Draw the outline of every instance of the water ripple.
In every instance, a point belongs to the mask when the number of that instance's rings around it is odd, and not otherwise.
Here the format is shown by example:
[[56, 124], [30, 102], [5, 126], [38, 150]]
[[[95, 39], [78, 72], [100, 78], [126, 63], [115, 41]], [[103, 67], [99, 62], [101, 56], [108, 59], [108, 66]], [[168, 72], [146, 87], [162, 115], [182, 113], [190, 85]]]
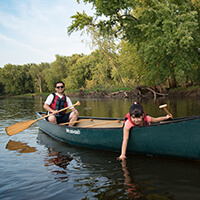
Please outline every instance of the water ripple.
[[[185, 200], [190, 199], [199, 200], [200, 192], [199, 188], [200, 184], [200, 163], [178, 160], [155, 158], [140, 156], [128, 155], [128, 159], [126, 163], [117, 161], [116, 158], [120, 154], [113, 152], [107, 152], [84, 148], [77, 147], [59, 142], [51, 138], [38, 129], [37, 122], [22, 132], [10, 137], [5, 133], [5, 127], [18, 122], [35, 119], [35, 111], [42, 110], [42, 105], [45, 99], [37, 98], [10, 98], [0, 99], [1, 122], [0, 125], [0, 171], [1, 175], [0, 188], [0, 199], [7, 200], [14, 200], [18, 199], [22, 200], [33, 199], [41, 200], [50, 199], [95, 199], [99, 200], [112, 199], [137, 199], [142, 200], [146, 199]], [[133, 100], [108, 100], [104, 101], [98, 100], [83, 100], [80, 109], [81, 115], [92, 116], [119, 117], [127, 111]], [[178, 103], [174, 108], [173, 113], [181, 116], [188, 115], [188, 113], [180, 114], [176, 112], [189, 103], [191, 113], [196, 112], [200, 110], [192, 105], [193, 99], [189, 102], [182, 101], [180, 108]], [[144, 102], [148, 113], [155, 102], [147, 104], [148, 103]], [[155, 114], [159, 114], [156, 109], [155, 111], [150, 110]]]

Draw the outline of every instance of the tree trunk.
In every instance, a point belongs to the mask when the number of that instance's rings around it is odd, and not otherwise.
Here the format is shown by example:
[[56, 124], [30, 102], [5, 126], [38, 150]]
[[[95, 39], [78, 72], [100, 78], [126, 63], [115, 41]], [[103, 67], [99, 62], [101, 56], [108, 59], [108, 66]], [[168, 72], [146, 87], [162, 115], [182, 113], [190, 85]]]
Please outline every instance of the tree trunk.
[[174, 76], [170, 78], [169, 81], [169, 87], [172, 88], [176, 88], [177, 86], [177, 84], [175, 76]]
[[38, 79], [38, 84], [40, 93], [42, 93], [41, 78], [39, 75], [37, 75]]

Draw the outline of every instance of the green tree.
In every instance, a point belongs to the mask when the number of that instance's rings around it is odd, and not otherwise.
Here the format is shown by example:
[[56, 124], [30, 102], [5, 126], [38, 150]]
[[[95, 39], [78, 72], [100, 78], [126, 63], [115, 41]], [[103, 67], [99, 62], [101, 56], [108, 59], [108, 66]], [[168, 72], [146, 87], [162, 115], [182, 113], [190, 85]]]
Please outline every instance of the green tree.
[[89, 79], [90, 79], [90, 63], [89, 56], [81, 56], [74, 62], [73, 63], [70, 68], [69, 74], [65, 80], [64, 78], [64, 81], [66, 85], [66, 89], [70, 90], [77, 89], [81, 88], [86, 86], [86, 80]]
[[199, 1], [195, 0], [184, 0], [186, 1], [174, 0], [165, 1], [157, 0], [149, 0], [145, 1], [139, 0], [82, 0], [86, 3], [92, 3], [96, 11], [95, 16], [92, 17], [83, 12], [83, 14], [77, 12], [77, 14], [71, 17], [73, 20], [71, 25], [68, 29], [68, 33], [72, 33], [74, 31], [83, 30], [87, 25], [96, 27], [103, 33], [105, 33], [128, 40], [132, 44], [137, 46], [137, 50], [146, 67], [147, 78], [145, 82], [150, 85], [164, 83], [168, 80], [170, 87], [176, 87], [176, 79], [180, 71], [182, 71], [187, 79], [191, 79], [195, 78], [197, 82], [200, 78], [196, 75], [199, 71], [200, 61], [200, 54], [199, 50], [200, 42], [200, 10]]
[[86, 81], [86, 86], [88, 89], [101, 88], [99, 87], [104, 88], [107, 86], [112, 85], [113, 80], [112, 73], [113, 68], [111, 63], [109, 57], [105, 56], [105, 55], [104, 51], [100, 50], [95, 50], [95, 51], [91, 53], [88, 57], [88, 58], [90, 69], [91, 76]]
[[126, 86], [131, 86], [131, 87], [138, 84], [145, 84], [145, 80], [147, 79], [146, 74], [146, 67], [145, 63], [143, 63], [141, 58], [138, 54], [137, 49], [137, 45], [134, 45], [126, 41], [121, 41], [121, 42], [118, 48], [119, 54], [119, 70], [123, 80]]
[[14, 65], [8, 64], [4, 66], [1, 71], [2, 71], [2, 82], [4, 85], [6, 95], [7, 94], [12, 95], [16, 94], [14, 95], [29, 93], [34, 91], [33, 89], [33, 85], [32, 78], [29, 73], [30, 67], [29, 65], [24, 65], [22, 66], [18, 65]]
[[45, 76], [45, 80], [47, 84], [48, 90], [52, 92], [53, 92], [55, 87], [55, 83], [61, 80], [67, 85], [70, 83], [66, 82], [65, 81], [69, 75], [70, 76], [71, 76], [70, 71], [70, 69], [74, 63], [76, 63], [77, 60], [83, 56], [84, 55], [75, 54], [71, 56], [64, 56], [56, 55], [56, 60], [50, 64], [50, 68], [45, 70], [44, 69]]
[[117, 49], [117, 45], [115, 43], [114, 36], [102, 35], [100, 31], [91, 26], [87, 26], [87, 32], [92, 38], [92, 45], [98, 47], [99, 50], [103, 52], [105, 56], [110, 60], [109, 71], [111, 66], [112, 71], [112, 75], [115, 80], [119, 81], [122, 86], [124, 86], [124, 84], [120, 74], [118, 70], [119, 61], [118, 60], [118, 54], [116, 53]]
[[50, 64], [48, 63], [42, 63], [38, 65], [36, 64], [30, 64], [30, 71], [29, 69], [30, 74], [32, 77], [34, 84], [34, 89], [35, 91], [39, 91], [41, 94], [43, 91], [47, 91], [47, 85], [45, 79], [45, 70], [50, 68]]
[[67, 57], [65, 56], [56, 55], [56, 60], [50, 64], [50, 68], [49, 68], [44, 71], [45, 73], [45, 80], [47, 84], [48, 90], [52, 92], [54, 91], [55, 86], [54, 86], [56, 82], [62, 80], [64, 78], [66, 78], [68, 70], [67, 69]]
[[0, 95], [3, 95], [4, 93], [4, 85], [2, 81], [2, 68], [0, 68]]
[[199, 54], [197, 51], [199, 44], [200, 46], [199, 39], [200, 39], [199, 34], [200, 32], [198, 20], [198, 13], [195, 9], [191, 1], [171, 1], [158, 3], [158, 1], [152, 1], [150, 5], [143, 10], [140, 20], [138, 20], [136, 28], [138, 29], [136, 33], [137, 37], [136, 40], [139, 45], [139, 52], [143, 57], [144, 61], [147, 65], [148, 77], [150, 77], [149, 82], [151, 84], [157, 84], [165, 82], [168, 79], [170, 87], [176, 87], [176, 82], [177, 72], [181, 70], [184, 72], [185, 76], [188, 75], [192, 77], [191, 75], [197, 73], [193, 71], [193, 65], [198, 66], [200, 63]]

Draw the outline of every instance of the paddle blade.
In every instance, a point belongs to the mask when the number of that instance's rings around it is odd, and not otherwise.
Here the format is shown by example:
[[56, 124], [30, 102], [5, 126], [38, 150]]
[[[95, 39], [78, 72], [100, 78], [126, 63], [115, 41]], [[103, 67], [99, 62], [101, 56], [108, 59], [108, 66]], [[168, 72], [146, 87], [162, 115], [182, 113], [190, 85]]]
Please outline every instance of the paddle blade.
[[31, 120], [29, 121], [25, 121], [17, 123], [5, 128], [6, 132], [9, 136], [16, 134], [30, 127], [36, 120]]

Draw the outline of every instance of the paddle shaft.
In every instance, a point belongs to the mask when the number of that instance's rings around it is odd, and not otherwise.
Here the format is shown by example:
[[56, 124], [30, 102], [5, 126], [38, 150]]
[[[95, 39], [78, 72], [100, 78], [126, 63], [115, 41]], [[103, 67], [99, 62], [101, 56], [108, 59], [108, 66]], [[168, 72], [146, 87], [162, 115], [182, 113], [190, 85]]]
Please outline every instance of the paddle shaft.
[[[57, 113], [61, 112], [70, 108], [77, 105], [81, 105], [80, 104], [79, 100], [78, 102], [68, 107], [64, 108], [60, 110], [59, 109]], [[54, 115], [56, 113], [53, 113], [49, 114], [35, 120], [36, 121], [38, 121], [47, 117]]]
[[101, 123], [95, 124], [88, 126], [84, 126], [85, 128], [94, 127], [95, 126], [108, 124], [113, 123], [120, 122], [120, 120], [116, 120], [114, 121], [105, 122]]
[[[51, 114], [43, 116], [43, 117], [33, 120], [25, 121], [17, 123], [5, 128], [7, 134], [10, 136], [20, 132], [28, 128], [34, 123], [39, 120], [43, 119], [52, 115], [54, 114], [52, 112]], [[79, 100], [77, 103], [68, 107], [62, 109], [57, 112], [60, 112], [76, 105], [80, 105], [80, 104]]]
[[163, 108], [167, 114], [171, 116], [171, 113], [168, 111], [166, 107]]
[[166, 107], [168, 105], [162, 105], [164, 106], [160, 106], [159, 108], [163, 108], [168, 115], [171, 116], [172, 120], [173, 118], [172, 114], [168, 111]]

